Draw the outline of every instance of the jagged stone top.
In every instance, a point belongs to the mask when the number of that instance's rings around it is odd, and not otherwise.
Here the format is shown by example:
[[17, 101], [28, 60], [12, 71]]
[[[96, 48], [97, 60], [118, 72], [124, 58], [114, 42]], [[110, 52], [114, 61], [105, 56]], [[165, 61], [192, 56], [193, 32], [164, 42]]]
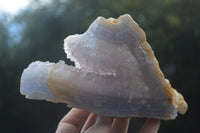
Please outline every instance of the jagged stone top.
[[79, 108], [105, 116], [130, 117], [129, 116], [164, 119], [173, 119], [177, 116], [177, 112], [184, 114], [187, 110], [187, 105], [182, 95], [172, 88], [170, 82], [166, 79], [161, 71], [157, 60], [150, 45], [147, 43], [145, 33], [131, 17], [130, 15], [126, 14], [116, 19], [112, 18], [106, 19], [102, 17], [98, 17], [90, 26], [86, 32], [82, 34], [70, 35], [64, 41], [64, 48], [68, 58], [75, 62], [75, 66], [68, 66], [62, 61], [57, 63], [41, 62], [37, 61], [30, 64], [28, 68], [24, 70], [21, 80], [21, 93], [31, 99], [45, 99], [49, 101], [67, 103], [69, 106]]

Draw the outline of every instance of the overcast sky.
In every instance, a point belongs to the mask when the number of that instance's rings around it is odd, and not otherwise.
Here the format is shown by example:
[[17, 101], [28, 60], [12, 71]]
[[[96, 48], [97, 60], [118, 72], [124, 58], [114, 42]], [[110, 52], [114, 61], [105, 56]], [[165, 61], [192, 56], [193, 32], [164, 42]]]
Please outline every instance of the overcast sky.
[[8, 13], [12, 15], [17, 14], [17, 12], [18, 12], [22, 9], [26, 7], [29, 3], [30, 0], [0, 0], [0, 12], [1, 12], [3, 11]]
[[[28, 6], [31, 0], [0, 0], [0, 15], [2, 11], [5, 12], [6, 12], [12, 15], [16, 15], [20, 10], [22, 10]], [[40, 0], [42, 4], [47, 4], [51, 2], [53, 0]], [[64, 0], [58, 0], [61, 1], [66, 1]]]

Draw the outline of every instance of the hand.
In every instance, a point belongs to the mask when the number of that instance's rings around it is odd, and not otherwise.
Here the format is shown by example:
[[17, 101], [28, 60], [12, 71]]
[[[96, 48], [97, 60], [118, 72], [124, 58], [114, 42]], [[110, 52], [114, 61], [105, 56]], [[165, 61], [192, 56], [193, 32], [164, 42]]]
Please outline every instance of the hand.
[[[59, 122], [59, 123], [56, 133], [79, 133], [80, 129], [82, 133], [127, 133], [129, 124], [130, 118], [113, 118], [113, 119], [110, 117], [100, 117], [95, 114], [82, 110], [74, 108]], [[140, 131], [140, 133], [157, 133], [160, 125], [160, 120], [156, 119], [147, 119], [144, 124]], [[81, 129], [82, 127], [82, 131]]]

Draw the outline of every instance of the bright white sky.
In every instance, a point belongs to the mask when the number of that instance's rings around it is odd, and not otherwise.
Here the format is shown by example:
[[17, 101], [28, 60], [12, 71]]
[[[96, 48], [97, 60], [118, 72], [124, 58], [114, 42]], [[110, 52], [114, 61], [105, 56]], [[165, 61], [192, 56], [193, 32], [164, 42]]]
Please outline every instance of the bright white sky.
[[[26, 6], [28, 6], [31, 1], [32, 0], [0, 0], [0, 15], [2, 11], [6, 12], [12, 15], [16, 15], [20, 10], [26, 8]], [[51, 3], [52, 0], [40, 0], [41, 4], [47, 5]], [[59, 0], [61, 1], [63, 0]]]
[[4, 11], [8, 13], [13, 15], [18, 13], [17, 12], [24, 8], [28, 5], [30, 0], [0, 0], [0, 12], [3, 11]]

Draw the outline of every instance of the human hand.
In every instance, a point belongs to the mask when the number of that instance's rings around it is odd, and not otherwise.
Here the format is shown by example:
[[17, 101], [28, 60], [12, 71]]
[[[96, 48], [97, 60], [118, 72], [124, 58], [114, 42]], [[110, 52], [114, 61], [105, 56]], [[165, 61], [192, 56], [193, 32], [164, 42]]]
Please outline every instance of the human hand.
[[[59, 123], [56, 133], [79, 133], [80, 129], [81, 131], [81, 133], [127, 133], [130, 120], [130, 118], [113, 118], [113, 119], [110, 117], [100, 117], [93, 113], [90, 113], [86, 111], [79, 109], [73, 108], [68, 114], [64, 116], [64, 117]], [[144, 124], [140, 131], [140, 133], [157, 133], [160, 125], [160, 120], [156, 119], [147, 119]], [[82, 131], [81, 129], [82, 127]]]

